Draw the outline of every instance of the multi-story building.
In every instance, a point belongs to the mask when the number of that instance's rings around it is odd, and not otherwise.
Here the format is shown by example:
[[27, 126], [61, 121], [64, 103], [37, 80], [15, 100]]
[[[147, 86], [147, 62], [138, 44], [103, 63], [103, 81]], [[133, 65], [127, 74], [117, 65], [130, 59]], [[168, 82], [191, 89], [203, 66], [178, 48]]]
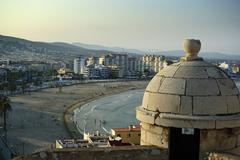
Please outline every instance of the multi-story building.
[[111, 133], [113, 137], [120, 137], [122, 138], [122, 142], [124, 143], [128, 143], [138, 145], [140, 144], [141, 130], [141, 126], [139, 125], [131, 125], [127, 128], [113, 128], [111, 129]]
[[160, 71], [164, 66], [165, 57], [164, 56], [156, 55], [144, 55], [142, 58], [142, 70], [145, 71], [149, 72], [150, 73], [156, 73]]
[[129, 57], [128, 60], [128, 75], [132, 76], [137, 74], [137, 57]]
[[92, 57], [88, 57], [86, 62], [87, 64], [87, 66], [94, 64], [99, 64], [99, 58], [98, 57], [90, 56]]
[[117, 66], [117, 67], [119, 71], [119, 75], [117, 76], [122, 77], [127, 76], [128, 72], [128, 63], [127, 63], [128, 61], [127, 54], [107, 54], [109, 55], [104, 55], [100, 57], [99, 58], [99, 64], [105, 65], [107, 67]]
[[109, 78], [110, 74], [110, 69], [107, 67], [103, 65], [99, 65], [93, 64], [92, 65], [86, 66], [83, 71], [84, 77], [89, 78], [100, 78], [104, 79]]
[[75, 58], [74, 61], [74, 73], [77, 74], [83, 74], [83, 72], [85, 64], [85, 59], [81, 57], [77, 58]]

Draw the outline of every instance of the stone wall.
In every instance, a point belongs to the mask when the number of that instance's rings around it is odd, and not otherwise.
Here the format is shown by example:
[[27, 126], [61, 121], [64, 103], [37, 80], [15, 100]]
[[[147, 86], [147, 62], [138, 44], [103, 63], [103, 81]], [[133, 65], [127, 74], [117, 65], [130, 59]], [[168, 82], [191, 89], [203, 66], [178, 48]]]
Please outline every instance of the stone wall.
[[239, 160], [240, 158], [239, 156], [229, 154], [223, 153], [208, 153], [204, 155], [202, 159], [205, 160]]
[[[227, 128], [223, 129], [202, 129], [200, 132], [200, 150], [201, 152], [212, 151], [222, 151], [236, 148], [240, 146], [240, 128]], [[168, 147], [169, 130], [167, 127], [157, 126], [159, 125], [154, 125], [142, 122], [141, 135], [141, 145], [153, 145], [158, 146], [158, 147], [167, 149]]]
[[169, 129], [165, 127], [162, 127], [145, 123], [142, 122], [141, 135], [141, 145], [153, 145], [158, 146], [158, 147], [167, 149], [168, 147], [168, 135]]
[[240, 128], [226, 128], [226, 129], [208, 130], [201, 130], [200, 135], [200, 147], [201, 151], [211, 151], [215, 150], [220, 151], [232, 149], [237, 147], [240, 146]]
[[28, 160], [147, 160], [166, 160], [168, 159], [166, 150], [163, 150], [153, 146], [131, 146], [127, 147], [126, 146], [122, 147], [100, 148], [78, 149], [64, 149], [48, 151], [39, 152], [34, 154], [23, 157], [18, 157], [13, 160], [23, 160], [21, 159]]

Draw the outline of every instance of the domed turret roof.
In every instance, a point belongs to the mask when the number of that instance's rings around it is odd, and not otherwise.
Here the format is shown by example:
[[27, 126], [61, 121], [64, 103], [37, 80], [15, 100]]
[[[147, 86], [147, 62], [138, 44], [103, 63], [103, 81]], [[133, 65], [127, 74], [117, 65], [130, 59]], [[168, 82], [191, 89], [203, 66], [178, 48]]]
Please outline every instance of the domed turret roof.
[[[164, 126], [168, 126], [186, 128], [217, 128], [240, 127], [240, 102], [239, 91], [234, 81], [222, 70], [216, 66], [205, 61], [196, 55], [200, 49], [193, 54], [189, 52], [186, 57], [182, 58], [180, 62], [171, 65], [163, 69], [151, 80], [146, 89], [144, 95], [142, 105], [137, 111], [137, 118], [141, 121], [148, 123], [161, 125]], [[195, 52], [192, 48], [191, 52]], [[196, 40], [189, 40], [194, 42]], [[191, 43], [190, 47], [192, 47]]]

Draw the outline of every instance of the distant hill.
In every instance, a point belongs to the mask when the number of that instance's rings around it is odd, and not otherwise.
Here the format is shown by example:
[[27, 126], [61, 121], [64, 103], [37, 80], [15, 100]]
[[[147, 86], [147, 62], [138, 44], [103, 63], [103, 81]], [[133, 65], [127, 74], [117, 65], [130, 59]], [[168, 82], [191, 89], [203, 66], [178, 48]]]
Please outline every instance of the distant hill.
[[[184, 52], [181, 50], [166, 51], [158, 52], [154, 52], [148, 53], [148, 52], [135, 49], [128, 49], [117, 47], [107, 47], [99, 45], [86, 44], [82, 43], [74, 43], [72, 44], [60, 42], [49, 43], [45, 42], [41, 42], [31, 41], [24, 39], [7, 36], [0, 35], [0, 58], [8, 58], [14, 60], [27, 60], [50, 61], [58, 61], [62, 60], [67, 61], [72, 60], [76, 57], [81, 56], [99, 56], [103, 54], [123, 52], [129, 54], [127, 55], [132, 55], [137, 56], [145, 54], [158, 54], [167, 56], [172, 57], [180, 57], [184, 55]], [[240, 60], [240, 55], [233, 55], [215, 52], [200, 52], [200, 56], [204, 58], [209, 59]]]
[[136, 49], [131, 49], [119, 47], [108, 47], [100, 45], [90, 44], [81, 43], [77, 42], [78, 43], [72, 43], [73, 45], [88, 49], [99, 50], [106, 50], [116, 52], [124, 52], [136, 54], [143, 54], [146, 52]]
[[75, 57], [80, 56], [87, 56], [105, 54], [109, 53], [109, 51], [103, 50], [93, 50], [87, 49], [73, 45], [66, 43], [58, 42], [54, 43], [38, 42], [31, 41], [19, 38], [12, 37], [0, 35], [0, 56], [4, 56], [8, 58], [21, 60], [19, 59], [42, 60], [42, 61], [49, 60], [71, 60]]
[[[74, 43], [72, 44], [83, 48], [89, 49], [102, 50], [107, 50], [117, 52], [125, 52], [138, 54], [142, 55], [144, 54], [148, 54], [149, 53], [148, 52], [142, 50], [134, 49], [130, 49], [118, 47], [108, 47], [100, 45], [89, 44], [81, 43]], [[234, 55], [222, 53], [216, 52], [200, 52], [199, 56], [200, 56], [207, 59], [213, 59], [236, 60], [240, 60], [240, 55]], [[180, 57], [184, 55], [184, 51], [182, 50], [173, 50], [171, 51], [151, 52], [150, 51], [149, 54], [156, 54], [163, 55], [171, 57]]]
[[[207, 59], [215, 59], [232, 60], [240, 60], [240, 55], [235, 55], [227, 54], [216, 52], [201, 52], [200, 50], [199, 56], [204, 58]], [[155, 52], [155, 54], [157, 54], [173, 57], [181, 57], [185, 55], [183, 54], [185, 54], [183, 50], [172, 50], [174, 51], [169, 51]]]

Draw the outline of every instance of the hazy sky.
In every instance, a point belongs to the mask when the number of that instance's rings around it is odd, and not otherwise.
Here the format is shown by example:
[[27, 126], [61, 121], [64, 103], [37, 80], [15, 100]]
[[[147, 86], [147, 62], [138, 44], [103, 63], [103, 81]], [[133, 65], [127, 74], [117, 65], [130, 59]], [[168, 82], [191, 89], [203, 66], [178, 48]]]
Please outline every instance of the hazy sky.
[[76, 42], [99, 44], [109, 46], [117, 46], [131, 48], [144, 49], [169, 50], [182, 49], [182, 42], [184, 38], [199, 38], [202, 42], [202, 51], [216, 51], [240, 54], [240, 0], [0, 0], [0, 34], [5, 35], [9, 35], [39, 41], [53, 41]]

